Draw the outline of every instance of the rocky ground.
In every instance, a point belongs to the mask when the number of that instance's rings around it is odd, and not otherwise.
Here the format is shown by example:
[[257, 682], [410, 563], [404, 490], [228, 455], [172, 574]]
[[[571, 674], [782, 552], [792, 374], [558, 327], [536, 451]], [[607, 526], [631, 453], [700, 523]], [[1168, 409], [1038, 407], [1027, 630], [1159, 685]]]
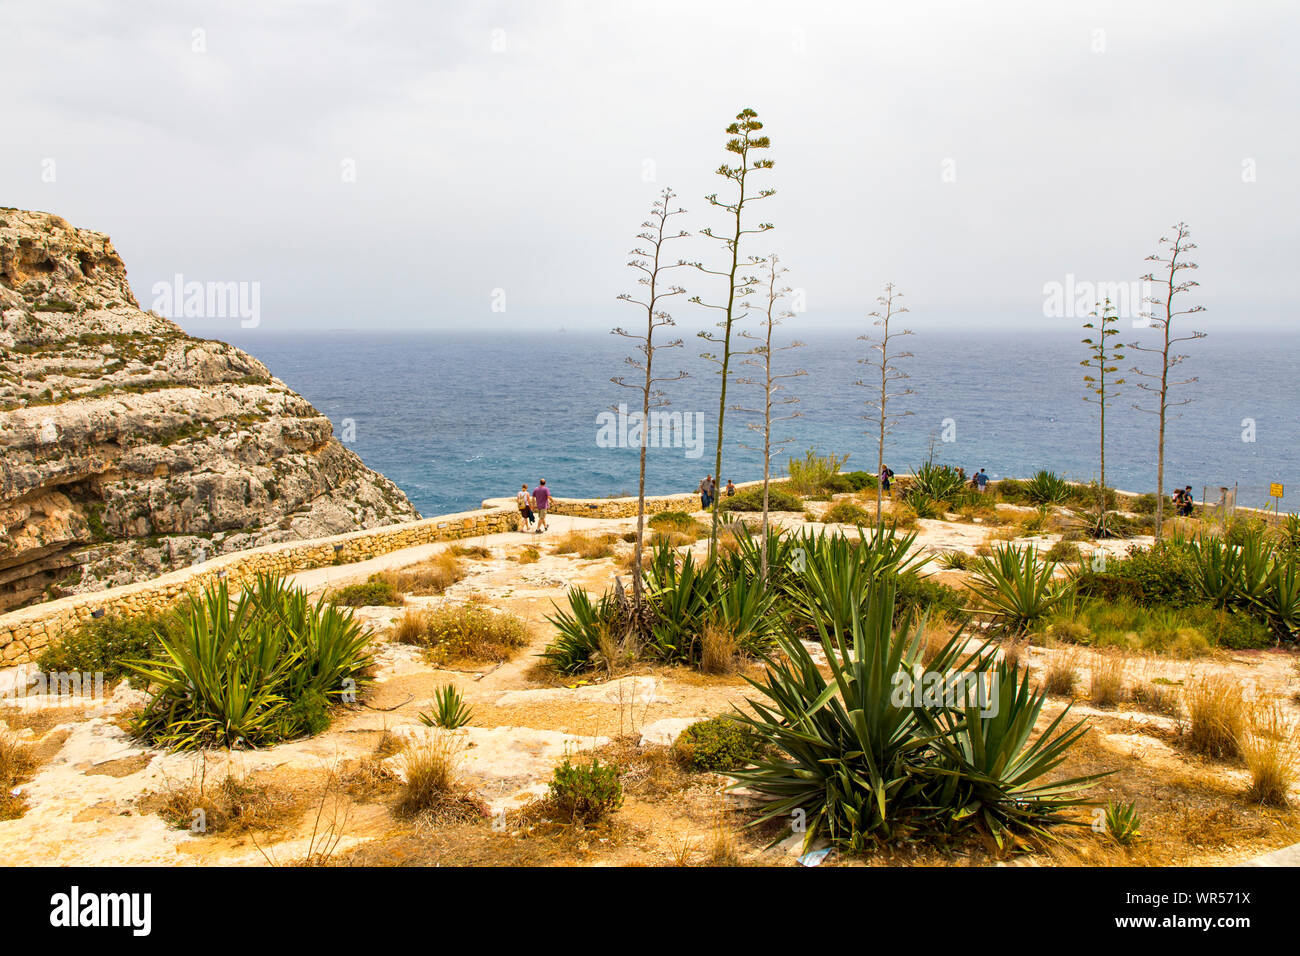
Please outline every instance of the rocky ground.
[[320, 537], [418, 517], [403, 493], [335, 439], [330, 421], [249, 355], [223, 342], [195, 339], [169, 320], [141, 310], [128, 285], [125, 268], [107, 236], [75, 227], [51, 214], [0, 209], [0, 572], [0, 612], [40, 598], [120, 585], [226, 552], [282, 540]]
[[[260, 751], [201, 756], [166, 754], [141, 747], [122, 729], [123, 716], [141, 700], [139, 692], [120, 686], [105, 703], [56, 706], [36, 698], [3, 705], [0, 719], [36, 749], [41, 765], [20, 795], [28, 807], [22, 817], [0, 823], [0, 862], [8, 864], [285, 864], [301, 861], [380, 864], [670, 864], [711, 862], [798, 865], [793, 846], [765, 847], [768, 834], [742, 827], [753, 816], [744, 793], [728, 793], [724, 777], [678, 770], [665, 747], [688, 723], [741, 706], [749, 692], [742, 675], [707, 676], [690, 669], [641, 666], [613, 674], [561, 680], [537, 668], [535, 655], [551, 640], [545, 617], [571, 584], [600, 592], [620, 573], [614, 557], [585, 561], [553, 552], [555, 539], [566, 531], [625, 532], [632, 521], [553, 517], [549, 535], [504, 534], [464, 543], [487, 546], [489, 558], [467, 560], [468, 576], [438, 597], [407, 597], [415, 605], [480, 599], [529, 622], [529, 645], [505, 663], [451, 668], [431, 665], [416, 648], [389, 641], [387, 632], [404, 608], [362, 608], [358, 613], [374, 628], [379, 665], [375, 687], [362, 706], [342, 709], [327, 733]], [[1093, 708], [1082, 690], [1072, 712], [1089, 717], [1091, 730], [1059, 773], [1113, 772], [1093, 794], [1100, 799], [1137, 800], [1143, 819], [1143, 839], [1129, 850], [1090, 830], [1087, 812], [1059, 845], [1009, 859], [1014, 865], [1089, 864], [1195, 865], [1240, 863], [1300, 841], [1300, 818], [1294, 810], [1265, 810], [1244, 799], [1245, 769], [1193, 756], [1182, 746], [1180, 721], [1128, 708]], [[400, 741], [429, 733], [416, 718], [438, 686], [450, 681], [462, 691], [475, 714], [462, 739], [461, 779], [487, 805], [487, 817], [434, 822], [404, 819], [395, 813]], [[519, 811], [541, 793], [563, 754], [594, 749], [623, 766], [626, 803], [608, 822], [586, 829], [544, 824]], [[1129, 668], [1177, 682], [1195, 673], [1227, 672], [1295, 712], [1296, 655], [1282, 651], [1229, 652], [1195, 660], [1133, 659]], [[209, 788], [229, 774], [267, 795], [261, 817], [246, 827], [210, 834], [195, 833], [163, 814], [168, 795], [203, 780]], [[392, 553], [360, 564], [302, 572], [295, 583], [316, 592], [424, 560], [448, 544]], [[864, 862], [957, 865], [999, 862], [990, 847], [892, 848]], [[976, 548], [987, 534], [971, 523], [921, 521], [920, 542], [932, 552]], [[1036, 646], [1023, 652], [1036, 673], [1060, 653], [1079, 653], [1083, 688], [1094, 657], [1087, 650]], [[527, 546], [541, 551], [536, 563], [517, 562]], [[1053, 697], [1045, 721], [1071, 702]], [[823, 865], [860, 863], [832, 853]], [[786, 524], [801, 525], [802, 516], [784, 515]], [[18, 679], [12, 668], [0, 680]]]

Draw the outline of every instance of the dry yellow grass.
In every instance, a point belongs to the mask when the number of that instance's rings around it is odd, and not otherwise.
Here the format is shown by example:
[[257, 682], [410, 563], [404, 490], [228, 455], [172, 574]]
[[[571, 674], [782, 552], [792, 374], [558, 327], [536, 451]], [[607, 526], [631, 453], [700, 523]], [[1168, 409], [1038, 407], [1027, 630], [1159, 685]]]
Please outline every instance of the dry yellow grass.
[[710, 621], [705, 626], [701, 634], [701, 655], [700, 668], [704, 673], [715, 674], [733, 673], [736, 669], [739, 655], [739, 647], [733, 632], [724, 622]]
[[1289, 804], [1289, 791], [1297, 778], [1297, 755], [1300, 750], [1300, 738], [1295, 721], [1289, 719], [1277, 702], [1257, 707], [1252, 715], [1250, 730], [1241, 741], [1242, 756], [1251, 776], [1251, 784], [1247, 792], [1249, 798], [1266, 806], [1284, 807]]
[[1226, 674], [1194, 677], [1188, 683], [1185, 694], [1188, 713], [1187, 746], [1194, 752], [1217, 758], [1239, 757], [1248, 721], [1248, 706], [1239, 682]]
[[528, 642], [528, 629], [524, 621], [511, 613], [495, 611], [477, 603], [408, 610], [394, 625], [392, 635], [396, 641], [426, 648], [432, 661], [439, 663], [461, 660], [483, 662], [495, 662], [507, 660]]
[[1126, 659], [1122, 653], [1101, 653], [1094, 657], [1091, 668], [1089, 687], [1089, 698], [1093, 706], [1100, 708], [1109, 708], [1115, 706], [1124, 699], [1125, 691], [1124, 678]]
[[1080, 655], [1078, 649], [1058, 650], [1050, 656], [1043, 680], [1044, 688], [1049, 695], [1067, 697], [1073, 697], [1079, 682], [1079, 675], [1078, 671]]
[[420, 595], [439, 594], [466, 576], [461, 560], [452, 551], [442, 551], [425, 562], [406, 568], [380, 572], [377, 576], [388, 583], [399, 593]]
[[228, 767], [223, 777], [215, 781], [207, 780], [205, 758], [188, 781], [166, 781], [163, 789], [146, 797], [141, 807], [154, 812], [172, 826], [197, 834], [238, 833], [275, 830], [295, 822], [306, 808], [299, 795], [251, 778]]
[[489, 815], [486, 806], [464, 787], [460, 779], [460, 767], [467, 740], [455, 731], [440, 730], [430, 734], [424, 741], [412, 743], [406, 748], [403, 758], [404, 779], [396, 807], [398, 815], [440, 824], [484, 819]]
[[13, 819], [22, 815], [25, 808], [25, 799], [19, 794], [12, 793], [17, 787], [28, 779], [37, 764], [30, 748], [18, 740], [16, 736], [6, 730], [0, 730], [0, 820]]
[[556, 554], [573, 554], [584, 561], [610, 557], [614, 554], [613, 542], [618, 540], [617, 536], [608, 534], [595, 537], [581, 532], [571, 531], [555, 540], [554, 549]]

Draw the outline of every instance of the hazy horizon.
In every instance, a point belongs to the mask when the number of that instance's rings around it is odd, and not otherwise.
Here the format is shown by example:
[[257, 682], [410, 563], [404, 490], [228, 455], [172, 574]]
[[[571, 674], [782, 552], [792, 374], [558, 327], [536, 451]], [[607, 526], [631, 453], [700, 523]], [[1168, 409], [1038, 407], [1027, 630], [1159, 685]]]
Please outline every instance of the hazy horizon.
[[[1212, 334], [1292, 324], [1290, 279], [1300, 141], [1294, 120], [1300, 87], [1288, 53], [1300, 31], [1300, 10], [1284, 4], [1170, 3], [1052, 7], [1017, 1], [975, 8], [954, 2], [897, 5], [663, 2], [647, 10], [579, 3], [389, 4], [271, 2], [229, 9], [155, 0], [105, 10], [86, 0], [49, 0], [0, 8], [0, 70], [9, 82], [8, 145], [0, 156], [0, 204], [46, 210], [113, 237], [142, 308], [154, 306], [158, 284], [239, 282], [259, 290], [259, 334], [331, 331], [602, 330], [637, 318], [615, 295], [636, 288], [626, 255], [657, 191], [673, 185], [691, 233], [713, 222], [702, 196], [722, 189], [723, 128], [743, 106], [759, 110], [777, 166], [764, 180], [779, 191], [754, 213], [777, 226], [745, 251], [778, 252], [808, 304], [790, 329], [863, 331], [884, 282], [900, 286], [915, 328], [1078, 326], [1082, 317], [1045, 318], [1046, 284], [1134, 282], [1172, 223], [1186, 221], [1198, 246], [1195, 326]], [[215, 337], [234, 336], [238, 321], [175, 316], [185, 328]], [[682, 297], [672, 310], [686, 336], [711, 320]], [[719, 280], [682, 270], [676, 277], [693, 294], [715, 296]], [[695, 235], [677, 250], [683, 258], [717, 261], [717, 250]]]

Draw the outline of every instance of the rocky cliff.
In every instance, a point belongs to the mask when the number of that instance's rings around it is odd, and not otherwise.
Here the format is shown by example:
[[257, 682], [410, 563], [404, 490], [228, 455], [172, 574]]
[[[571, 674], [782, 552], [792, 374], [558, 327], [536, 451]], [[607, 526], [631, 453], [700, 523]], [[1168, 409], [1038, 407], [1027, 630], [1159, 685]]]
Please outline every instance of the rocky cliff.
[[219, 554], [276, 541], [317, 537], [414, 519], [419, 515], [399, 489], [335, 440], [330, 421], [249, 355], [225, 343], [193, 338], [173, 322], [140, 309], [127, 283], [125, 267], [106, 235], [75, 228], [56, 215], [0, 209], [0, 611], [46, 597], [127, 583]]

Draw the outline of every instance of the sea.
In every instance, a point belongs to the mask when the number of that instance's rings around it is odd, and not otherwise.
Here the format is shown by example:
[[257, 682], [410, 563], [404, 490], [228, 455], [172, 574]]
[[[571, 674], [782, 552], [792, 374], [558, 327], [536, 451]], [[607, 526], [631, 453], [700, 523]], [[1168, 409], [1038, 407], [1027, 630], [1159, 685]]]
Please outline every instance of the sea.
[[[464, 332], [396, 333], [342, 331], [286, 336], [251, 328], [222, 336], [262, 360], [272, 372], [331, 419], [337, 436], [369, 466], [395, 481], [425, 517], [469, 509], [545, 478], [557, 497], [598, 497], [636, 494], [638, 453], [635, 428], [619, 422], [618, 403], [640, 409], [639, 391], [614, 385], [611, 377], [640, 375], [626, 363], [629, 341], [609, 334], [569, 331], [493, 335]], [[886, 464], [903, 474], [928, 460], [1019, 478], [1045, 467], [1073, 480], [1094, 480], [1098, 472], [1098, 406], [1087, 401], [1079, 331], [974, 329], [932, 330], [900, 340], [913, 355], [896, 363], [910, 377], [893, 383], [890, 412], [900, 414], [886, 440]], [[1294, 511], [1300, 496], [1300, 386], [1296, 372], [1300, 333], [1259, 331], [1215, 335], [1185, 344], [1176, 379], [1198, 379], [1171, 392], [1173, 400], [1191, 400], [1172, 409], [1166, 444], [1166, 487], [1192, 485], [1197, 498], [1235, 486], [1239, 505], [1271, 506], [1270, 485], [1283, 484], [1282, 511]], [[803, 334], [804, 347], [778, 353], [777, 372], [807, 372], [782, 382], [797, 403], [778, 405], [777, 416], [799, 415], [774, 424], [774, 474], [808, 449], [848, 457], [844, 470], [876, 470], [873, 390], [854, 383], [872, 376], [867, 344], [848, 333]], [[655, 374], [688, 373], [684, 379], [661, 383], [673, 427], [652, 428], [646, 486], [651, 495], [693, 491], [713, 468], [720, 374], [700, 353], [703, 342], [688, 337], [683, 348], [657, 350]], [[1107, 412], [1107, 484], [1127, 491], [1152, 491], [1156, 480], [1157, 417], [1133, 405], [1151, 406], [1155, 396], [1138, 388], [1129, 368], [1152, 357], [1133, 353], [1120, 363], [1124, 383]], [[762, 387], [734, 382], [729, 386], [721, 482], [751, 480], [762, 476], [761, 433], [749, 427], [759, 421]], [[733, 367], [737, 377], [761, 377], [741, 356]]]

